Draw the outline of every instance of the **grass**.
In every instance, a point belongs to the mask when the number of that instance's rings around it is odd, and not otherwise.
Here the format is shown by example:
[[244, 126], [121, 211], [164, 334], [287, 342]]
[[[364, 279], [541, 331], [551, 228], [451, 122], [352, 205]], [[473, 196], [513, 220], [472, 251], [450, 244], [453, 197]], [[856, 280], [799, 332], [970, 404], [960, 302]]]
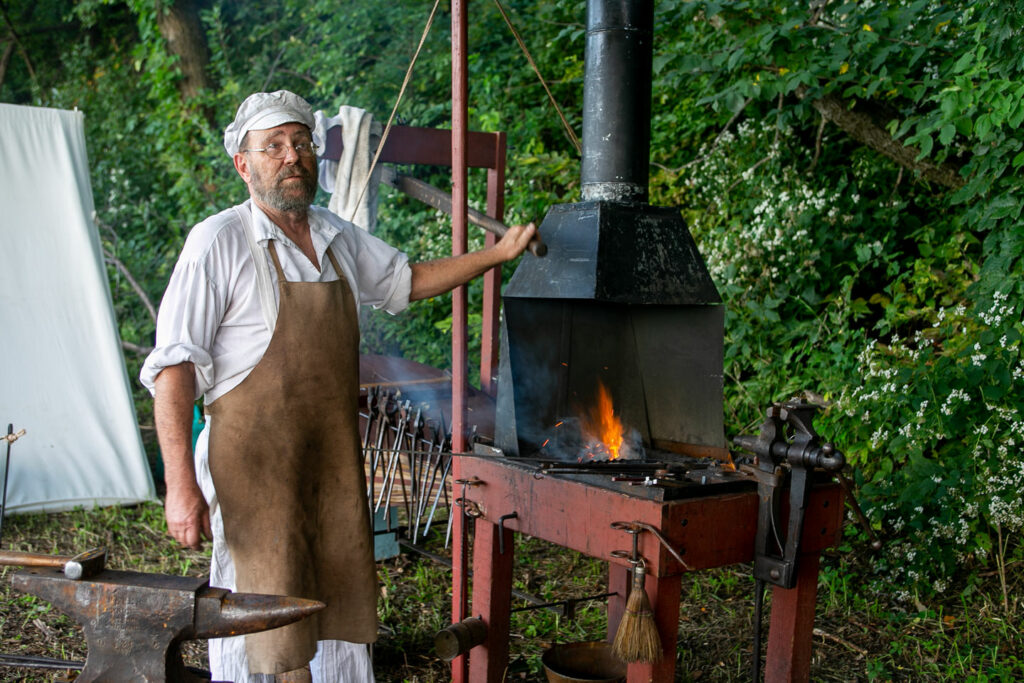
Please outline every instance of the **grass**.
[[[901, 681], [974, 682], [1024, 680], [1023, 569], [1020, 563], [1006, 566], [1010, 600], [1007, 610], [997, 575], [976, 577], [971, 590], [950, 591], [944, 599], [910, 609], [893, 602], [890, 594], [871, 593], [866, 585], [867, 567], [855, 550], [824, 557], [811, 674], [813, 681]], [[573, 619], [543, 608], [513, 612], [508, 680], [544, 681], [541, 653], [552, 644], [605, 638], [605, 600], [582, 600], [605, 592], [605, 563], [531, 538], [517, 536], [515, 589], [551, 602], [580, 598]], [[152, 504], [133, 507], [7, 517], [3, 527], [5, 548], [67, 554], [100, 545], [108, 547], [110, 568], [198, 576], [208, 573], [209, 554], [180, 548], [166, 536], [161, 506]], [[381, 637], [374, 649], [377, 681], [449, 681], [449, 668], [433, 652], [433, 635], [450, 622], [450, 568], [418, 553], [407, 552], [379, 564]], [[749, 567], [740, 565], [686, 575], [683, 580], [678, 636], [677, 675], [678, 681], [750, 681], [753, 586]], [[3, 609], [0, 613], [0, 653], [83, 660], [87, 652], [79, 626], [41, 599], [10, 589], [11, 566], [0, 570]], [[49, 681], [58, 671], [0, 668], [0, 680]], [[185, 645], [186, 664], [206, 669], [205, 643], [196, 640]], [[427, 549], [444, 557], [443, 533], [428, 539]], [[516, 598], [513, 608], [529, 606]]]

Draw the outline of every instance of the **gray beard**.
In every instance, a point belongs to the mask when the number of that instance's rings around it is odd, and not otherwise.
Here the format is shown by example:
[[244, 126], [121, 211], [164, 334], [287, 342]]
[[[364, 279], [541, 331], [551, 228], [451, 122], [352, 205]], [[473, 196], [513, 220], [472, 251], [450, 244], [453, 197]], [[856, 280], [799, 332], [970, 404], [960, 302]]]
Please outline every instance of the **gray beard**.
[[278, 211], [289, 213], [301, 212], [305, 213], [315, 197], [316, 189], [316, 179], [303, 172], [297, 175], [302, 183], [302, 192], [298, 194], [287, 192], [281, 184], [285, 178], [294, 176], [295, 174], [282, 176], [280, 173], [271, 187], [266, 187], [260, 178], [252, 184], [252, 192], [260, 202]]

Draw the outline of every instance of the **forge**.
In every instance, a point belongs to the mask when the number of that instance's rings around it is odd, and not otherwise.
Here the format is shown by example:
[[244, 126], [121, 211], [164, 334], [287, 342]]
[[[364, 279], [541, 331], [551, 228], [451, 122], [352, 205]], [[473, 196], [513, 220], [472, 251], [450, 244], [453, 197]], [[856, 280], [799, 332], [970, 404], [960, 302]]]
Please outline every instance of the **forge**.
[[[581, 181], [581, 202], [552, 206], [538, 229], [548, 249], [544, 259], [527, 253], [504, 290], [492, 442], [476, 442], [473, 457], [455, 458], [453, 492], [456, 512], [453, 554], [453, 625], [476, 634], [453, 659], [453, 681], [502, 681], [508, 663], [514, 533], [523, 533], [608, 561], [608, 641], [612, 640], [624, 615], [633, 567], [641, 561], [647, 570], [644, 587], [652, 603], [663, 655], [658, 661], [629, 663], [627, 681], [674, 681], [681, 579], [685, 572], [751, 561], [765, 531], [758, 526], [761, 487], [769, 476], [735, 469], [723, 428], [724, 306], [679, 209], [648, 204], [653, 1], [590, 0], [587, 5]], [[819, 553], [837, 541], [843, 518], [842, 489], [811, 477], [800, 509], [791, 508], [801, 542], [783, 563], [787, 585], [774, 587], [764, 680], [808, 681]], [[622, 426], [623, 449], [614, 458], [606, 438], [596, 450], [584, 424], [603, 401]]]

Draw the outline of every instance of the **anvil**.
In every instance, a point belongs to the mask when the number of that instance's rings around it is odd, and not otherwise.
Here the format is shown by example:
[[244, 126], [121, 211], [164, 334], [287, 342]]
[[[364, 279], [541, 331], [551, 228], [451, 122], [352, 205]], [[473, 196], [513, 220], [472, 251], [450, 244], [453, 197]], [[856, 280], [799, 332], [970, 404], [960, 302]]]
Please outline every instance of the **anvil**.
[[33, 568], [17, 572], [12, 579], [13, 588], [47, 600], [74, 619], [83, 627], [88, 647], [87, 661], [75, 683], [89, 683], [93, 681], [132, 681], [188, 683], [204, 680], [188, 672], [182, 660], [179, 643], [186, 640], [239, 635], [272, 629], [297, 621], [322, 609], [325, 605], [318, 601], [282, 596], [241, 593], [210, 587], [206, 578], [187, 577], [107, 570], [89, 579], [73, 581], [67, 578], [59, 568]]

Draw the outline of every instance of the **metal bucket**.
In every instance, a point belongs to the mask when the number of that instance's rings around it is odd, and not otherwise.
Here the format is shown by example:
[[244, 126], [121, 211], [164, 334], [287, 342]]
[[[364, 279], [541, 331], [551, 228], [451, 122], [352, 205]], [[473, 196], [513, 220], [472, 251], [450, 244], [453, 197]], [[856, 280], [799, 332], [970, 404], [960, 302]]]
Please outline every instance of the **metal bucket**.
[[544, 666], [549, 683], [613, 683], [625, 680], [627, 672], [627, 665], [612, 654], [610, 644], [603, 641], [555, 644], [543, 654], [541, 660]]

